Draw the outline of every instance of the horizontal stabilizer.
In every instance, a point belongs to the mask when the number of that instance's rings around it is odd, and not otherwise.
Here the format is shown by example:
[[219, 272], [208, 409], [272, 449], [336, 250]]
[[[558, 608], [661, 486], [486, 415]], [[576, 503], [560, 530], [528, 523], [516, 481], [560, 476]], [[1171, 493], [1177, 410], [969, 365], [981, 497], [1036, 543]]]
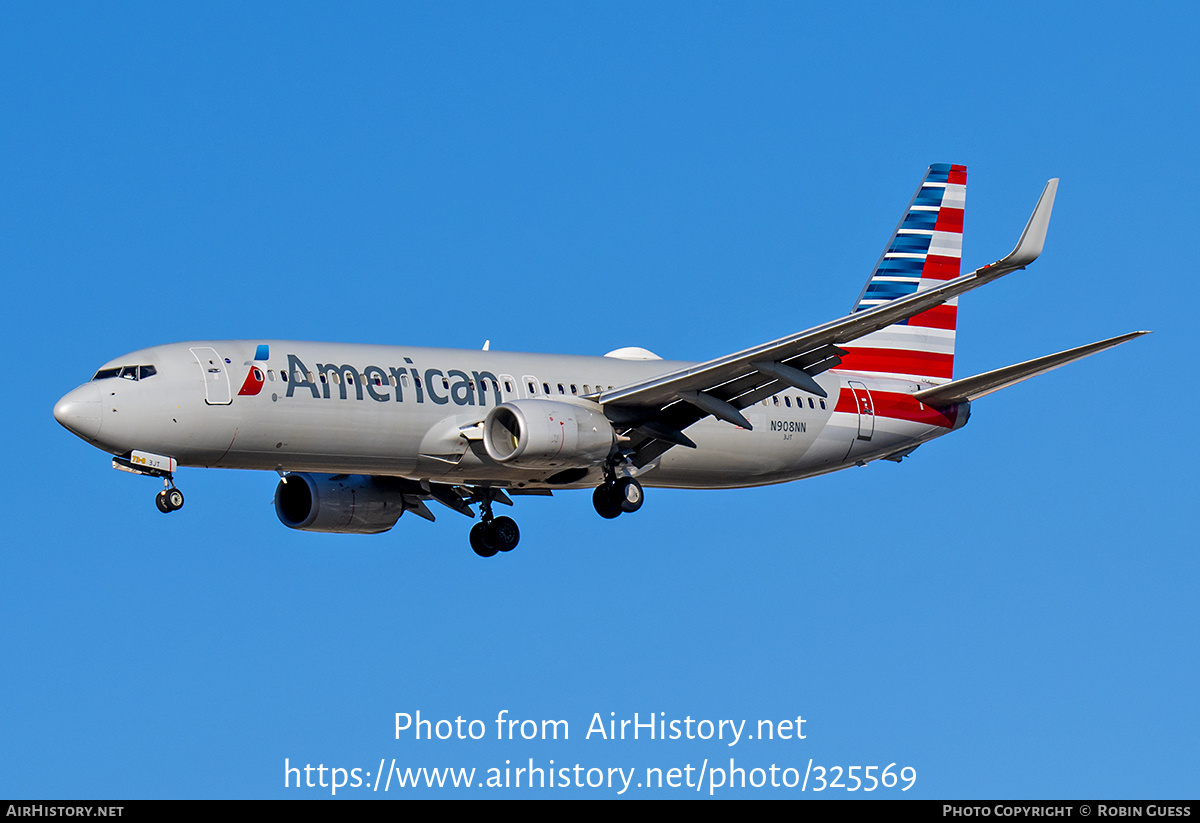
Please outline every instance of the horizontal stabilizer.
[[1150, 332], [1146, 331], [1137, 331], [1109, 339], [958, 380], [939, 386], [917, 392], [914, 396], [922, 403], [935, 407], [944, 407], [965, 401], [971, 401], [1087, 356], [1118, 345]]

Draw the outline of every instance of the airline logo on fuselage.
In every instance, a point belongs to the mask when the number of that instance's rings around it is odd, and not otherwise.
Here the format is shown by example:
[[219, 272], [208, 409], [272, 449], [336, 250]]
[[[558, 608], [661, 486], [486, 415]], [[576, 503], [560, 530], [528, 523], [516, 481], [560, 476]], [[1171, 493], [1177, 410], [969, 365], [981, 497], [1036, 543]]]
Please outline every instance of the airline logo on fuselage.
[[269, 344], [259, 344], [256, 348], [254, 360], [246, 364], [251, 366], [241, 388], [238, 393], [239, 396], [254, 396], [259, 394], [264, 384], [264, 375], [262, 369], [256, 364], [260, 362], [264, 364], [269, 358]]
[[429, 402], [439, 405], [452, 404], [462, 406], [487, 405], [487, 391], [493, 391], [496, 406], [502, 402], [498, 377], [489, 371], [474, 371], [427, 369], [422, 373], [408, 357], [403, 358], [406, 365], [401, 367], [383, 367], [371, 364], [360, 370], [353, 365], [317, 363], [313, 371], [296, 355], [288, 353], [287, 384], [286, 396], [290, 398], [297, 393], [309, 392], [314, 399], [369, 400], [377, 402]]

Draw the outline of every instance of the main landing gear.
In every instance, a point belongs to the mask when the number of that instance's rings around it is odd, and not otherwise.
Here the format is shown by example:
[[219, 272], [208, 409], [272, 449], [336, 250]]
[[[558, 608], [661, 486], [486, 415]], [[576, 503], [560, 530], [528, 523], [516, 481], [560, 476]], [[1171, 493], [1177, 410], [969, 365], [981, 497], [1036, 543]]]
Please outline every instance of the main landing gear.
[[492, 499], [486, 496], [480, 502], [482, 520], [471, 528], [469, 538], [472, 549], [481, 557], [491, 557], [500, 552], [509, 552], [517, 546], [520, 536], [518, 526], [512, 518], [506, 516], [494, 517], [492, 511]]
[[640, 509], [644, 501], [644, 492], [640, 483], [632, 477], [614, 478], [609, 477], [605, 483], [595, 489], [593, 496], [593, 505], [602, 518], [613, 519], [624, 513], [632, 513]]
[[173, 481], [169, 474], [164, 477], [164, 489], [157, 494], [155, 500], [156, 505], [159, 510], [164, 513], [169, 513], [177, 510], [183, 507], [184, 503], [184, 497], [182, 492], [174, 486]]

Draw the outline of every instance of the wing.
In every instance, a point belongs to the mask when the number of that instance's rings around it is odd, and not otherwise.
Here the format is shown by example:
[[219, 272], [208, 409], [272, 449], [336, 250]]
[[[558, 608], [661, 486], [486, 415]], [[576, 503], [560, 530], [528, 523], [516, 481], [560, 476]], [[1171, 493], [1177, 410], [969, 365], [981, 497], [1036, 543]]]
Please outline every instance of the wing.
[[825, 393], [812, 377], [838, 365], [845, 352], [839, 346], [918, 314], [1032, 263], [1042, 251], [1059, 179], [1049, 180], [1014, 250], [1000, 260], [949, 281], [815, 327], [799, 333], [689, 367], [603, 392], [598, 399], [610, 420], [627, 431], [634, 464], [642, 467], [675, 445], [696, 446], [682, 431], [709, 414], [738, 426], [752, 428], [740, 411], [790, 386], [825, 397]]

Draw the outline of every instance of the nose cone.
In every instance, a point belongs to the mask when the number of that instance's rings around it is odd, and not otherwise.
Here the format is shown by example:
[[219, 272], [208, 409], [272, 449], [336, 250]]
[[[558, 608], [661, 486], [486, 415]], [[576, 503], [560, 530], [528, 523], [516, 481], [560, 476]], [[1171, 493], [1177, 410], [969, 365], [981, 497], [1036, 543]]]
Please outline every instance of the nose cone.
[[101, 426], [101, 390], [93, 383], [88, 383], [73, 390], [58, 401], [54, 408], [54, 417], [62, 425], [75, 434], [87, 440], [94, 440], [99, 434]]

